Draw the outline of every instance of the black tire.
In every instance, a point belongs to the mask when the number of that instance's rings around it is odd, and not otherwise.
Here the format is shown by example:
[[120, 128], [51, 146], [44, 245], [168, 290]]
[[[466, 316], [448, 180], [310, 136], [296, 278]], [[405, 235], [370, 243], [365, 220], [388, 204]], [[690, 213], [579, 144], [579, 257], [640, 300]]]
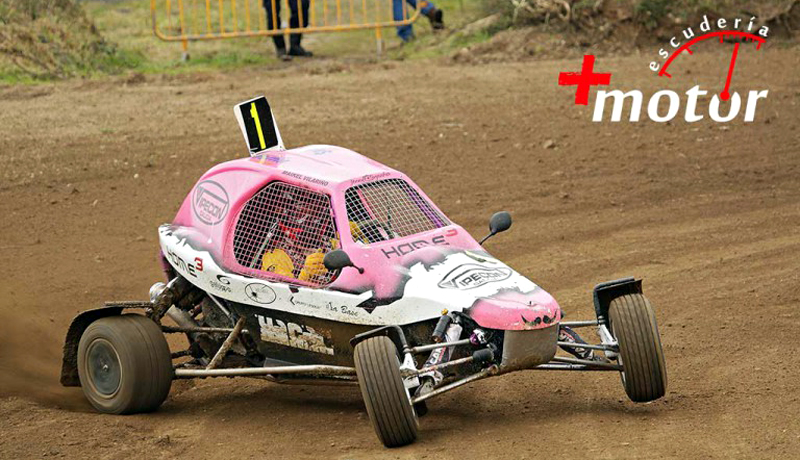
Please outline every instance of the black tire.
[[92, 405], [100, 412], [114, 414], [126, 414], [152, 412], [160, 406], [168, 395], [174, 375], [170, 351], [165, 338], [159, 326], [147, 317], [133, 314], [101, 318], [88, 326], [81, 337], [78, 349], [78, 371], [83, 393]]
[[396, 347], [387, 336], [368, 338], [355, 346], [355, 366], [362, 395], [370, 419], [378, 437], [386, 447], [398, 447], [412, 443], [417, 438], [418, 421], [400, 373]]
[[667, 384], [667, 377], [665, 361], [654, 312], [648, 300], [641, 294], [630, 294], [615, 298], [610, 302], [609, 312], [612, 331], [619, 344], [620, 359], [625, 371], [621, 371], [624, 388], [629, 398], [635, 402], [646, 402], [655, 400], [665, 395]]

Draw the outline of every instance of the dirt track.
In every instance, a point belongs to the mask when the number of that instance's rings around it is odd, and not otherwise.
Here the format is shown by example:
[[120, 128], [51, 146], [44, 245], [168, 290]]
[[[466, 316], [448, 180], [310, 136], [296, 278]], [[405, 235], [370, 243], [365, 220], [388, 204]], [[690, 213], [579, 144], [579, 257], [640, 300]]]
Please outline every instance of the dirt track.
[[[50, 86], [0, 89], [0, 302], [0, 457], [187, 458], [792, 458], [800, 456], [800, 399], [798, 395], [800, 208], [800, 55], [797, 48], [774, 48], [740, 55], [733, 89], [770, 89], [754, 123], [592, 123], [589, 109], [572, 105], [574, 91], [556, 86], [557, 73], [581, 68], [577, 60], [471, 67], [419, 62], [344, 66], [331, 62], [278, 70], [125, 81], [75, 82]], [[452, 219], [477, 236], [483, 234], [489, 214], [502, 208], [513, 212], [514, 228], [488, 243], [488, 249], [554, 294], [571, 318], [589, 317], [593, 283], [630, 274], [645, 278], [645, 290], [657, 309], [669, 372], [669, 393], [662, 401], [640, 406], [626, 400], [617, 374], [519, 373], [481, 382], [432, 402], [416, 445], [386, 451], [374, 437], [357, 389], [286, 387], [244, 379], [177, 383], [162, 410], [150, 415], [115, 417], [94, 414], [78, 390], [57, 386], [61, 341], [74, 314], [109, 299], [142, 299], [161, 274], [156, 259], [156, 226], [172, 218], [181, 200], [199, 175], [213, 163], [243, 155], [244, 147], [230, 107], [259, 92], [269, 95], [288, 145], [327, 143], [347, 146], [404, 171], [414, 178]], [[666, 82], [647, 71], [648, 56], [598, 59], [597, 70], [613, 72], [614, 86], [654, 92]], [[710, 90], [722, 84], [728, 53], [697, 53], [668, 84], [683, 91], [697, 82]]]

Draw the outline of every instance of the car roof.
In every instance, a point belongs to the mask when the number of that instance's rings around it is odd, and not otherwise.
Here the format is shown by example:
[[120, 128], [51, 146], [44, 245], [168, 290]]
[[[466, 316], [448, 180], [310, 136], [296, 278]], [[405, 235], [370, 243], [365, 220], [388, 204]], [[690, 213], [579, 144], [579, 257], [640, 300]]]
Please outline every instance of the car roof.
[[278, 151], [266, 151], [249, 158], [234, 160], [227, 163], [227, 167], [236, 166], [259, 170], [269, 175], [280, 174], [313, 183], [321, 188], [331, 190], [336, 189], [336, 185], [345, 183], [349, 185], [359, 182], [401, 173], [354, 151], [341, 147], [329, 145], [311, 145], [294, 149]]

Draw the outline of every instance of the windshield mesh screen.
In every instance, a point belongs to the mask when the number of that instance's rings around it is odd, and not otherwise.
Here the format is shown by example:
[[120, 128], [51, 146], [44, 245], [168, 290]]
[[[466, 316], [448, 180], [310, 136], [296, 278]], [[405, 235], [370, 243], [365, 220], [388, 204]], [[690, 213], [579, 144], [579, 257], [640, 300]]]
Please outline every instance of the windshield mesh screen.
[[257, 193], [244, 207], [239, 217], [234, 234], [233, 245], [236, 262], [247, 269], [247, 273], [260, 276], [274, 274], [318, 285], [327, 284], [333, 279], [333, 273], [326, 270], [322, 262], [324, 254], [339, 246], [333, 224], [329, 196], [281, 182], [272, 182]]
[[445, 226], [450, 223], [427, 202], [407, 183], [400, 179], [388, 179], [368, 183], [352, 187], [345, 194], [347, 211], [352, 236], [355, 241], [367, 244], [411, 235]]

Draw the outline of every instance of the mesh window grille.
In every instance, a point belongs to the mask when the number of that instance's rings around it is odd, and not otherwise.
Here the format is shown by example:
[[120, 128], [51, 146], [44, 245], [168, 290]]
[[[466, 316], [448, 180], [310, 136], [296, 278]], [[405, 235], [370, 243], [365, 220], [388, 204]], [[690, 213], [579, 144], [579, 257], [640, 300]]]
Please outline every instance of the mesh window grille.
[[241, 212], [234, 232], [233, 249], [237, 263], [245, 268], [247, 273], [259, 276], [280, 275], [315, 285], [323, 285], [332, 281], [334, 273], [327, 271], [322, 263], [323, 255], [339, 245], [331, 214], [330, 198], [326, 195], [282, 182], [271, 182], [246, 203]]
[[367, 244], [411, 235], [450, 225], [446, 218], [438, 212], [427, 202], [407, 183], [400, 179], [386, 179], [355, 186], [348, 189], [345, 194], [347, 212], [353, 240]]

